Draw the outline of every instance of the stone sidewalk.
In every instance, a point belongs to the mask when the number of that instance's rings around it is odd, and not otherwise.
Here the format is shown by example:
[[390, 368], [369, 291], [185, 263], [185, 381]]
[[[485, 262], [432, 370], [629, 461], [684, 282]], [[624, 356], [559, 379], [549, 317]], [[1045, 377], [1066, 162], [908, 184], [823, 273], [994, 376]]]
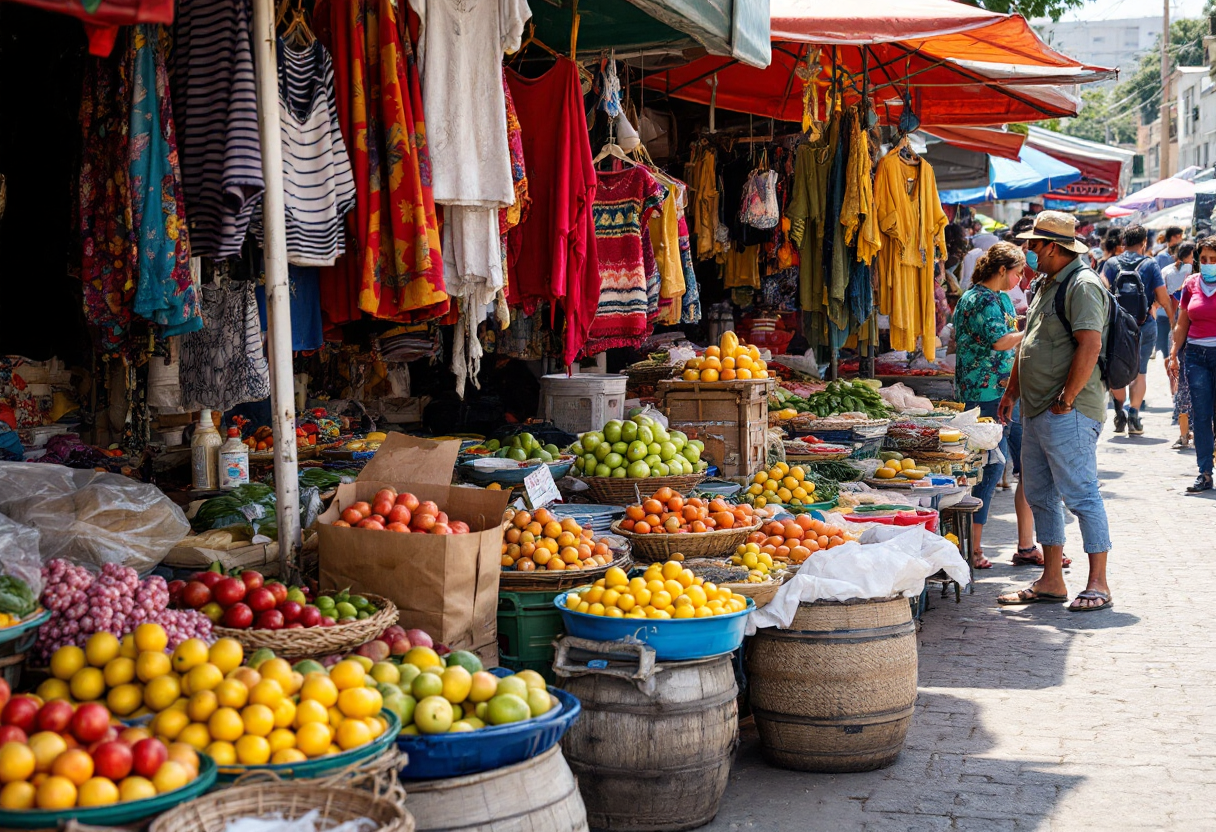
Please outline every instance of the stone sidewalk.
[[[1144, 437], [1114, 436], [1109, 418], [1099, 442], [1099, 469], [1114, 542], [1109, 573], [1115, 609], [1091, 614], [1073, 614], [1051, 604], [999, 609], [994, 597], [1037, 578], [1037, 569], [1009, 565], [1016, 543], [1012, 491], [998, 491], [984, 546], [995, 567], [979, 574], [975, 595], [963, 594], [961, 604], [933, 595], [920, 635], [919, 699], [906, 748], [895, 766], [878, 772], [843, 775], [806, 774], [772, 768], [763, 762], [754, 729], [746, 729], [719, 816], [706, 830], [863, 830], [867, 832], [1150, 830], [1216, 830], [1216, 652], [1212, 637], [1210, 566], [1216, 535], [1216, 508], [1210, 495], [1188, 496], [1183, 491], [1196, 475], [1194, 453], [1170, 450], [1177, 429], [1170, 425], [1172, 403], [1160, 359], [1152, 365]], [[1067, 579], [1074, 594], [1084, 588], [1086, 571], [1077, 522], [1069, 515], [1067, 550], [1075, 561]]]

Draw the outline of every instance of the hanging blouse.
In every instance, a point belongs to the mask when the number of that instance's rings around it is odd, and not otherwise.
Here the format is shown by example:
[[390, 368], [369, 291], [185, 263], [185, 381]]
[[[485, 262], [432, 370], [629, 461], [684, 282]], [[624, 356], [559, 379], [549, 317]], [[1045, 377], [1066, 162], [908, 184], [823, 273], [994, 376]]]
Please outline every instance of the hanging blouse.
[[182, 176], [193, 255], [217, 258], [239, 255], [252, 214], [264, 189], [258, 125], [249, 0], [178, 0], [173, 48], [170, 53], [170, 72]]
[[[646, 169], [639, 166], [612, 172], [600, 172], [594, 207], [600, 280], [600, 293], [598, 309], [584, 353], [590, 355], [612, 347], [639, 346], [647, 334], [649, 264], [653, 264], [653, 250], [648, 251], [646, 230], [650, 217], [659, 209], [665, 196], [665, 189]], [[657, 309], [657, 270], [656, 266], [654, 294]]]
[[400, 321], [425, 320], [448, 313], [449, 301], [444, 289], [437, 216], [431, 190], [427, 134], [417, 70], [393, 0], [318, 0], [314, 14], [317, 36], [333, 54], [337, 108], [342, 134], [349, 153], [356, 191], [355, 209], [349, 214], [350, 252], [322, 274], [322, 306], [329, 328], [358, 318], [360, 309], [373, 316]]
[[133, 90], [130, 120], [129, 163], [133, 227], [137, 229], [139, 282], [134, 302], [135, 313], [163, 327], [163, 336], [179, 335], [202, 328], [197, 289], [191, 276], [189, 243], [165, 57], [165, 31], [161, 26], [139, 25], [130, 30]]
[[596, 183], [577, 66], [563, 57], [539, 78], [525, 78], [508, 69], [507, 77], [520, 123], [531, 203], [527, 218], [509, 232], [509, 265], [511, 276], [507, 294], [512, 304], [534, 309], [538, 300], [560, 301], [565, 325], [562, 351], [565, 364], [571, 363], [585, 346], [601, 293], [593, 211]]
[[253, 281], [232, 281], [223, 285], [209, 284], [202, 288], [202, 306], [205, 328], [185, 335], [181, 339], [180, 381], [184, 408], [188, 410], [207, 408], [225, 411], [239, 404], [262, 400], [270, 395], [269, 368], [262, 348], [257, 304]]
[[[344, 217], [355, 205], [355, 189], [348, 153], [339, 127], [334, 89], [334, 73], [330, 54], [318, 40], [297, 51], [279, 38], [277, 47], [279, 103], [282, 143], [287, 257], [289, 264], [303, 266], [331, 266], [345, 251]], [[262, 239], [261, 214], [258, 210], [251, 223], [260, 243]]]
[[701, 322], [701, 308], [699, 290], [692, 259], [691, 244], [687, 221], [682, 211], [678, 218], [679, 246], [680, 255], [685, 285], [685, 291], [681, 299], [681, 307], [680, 324], [695, 324]]

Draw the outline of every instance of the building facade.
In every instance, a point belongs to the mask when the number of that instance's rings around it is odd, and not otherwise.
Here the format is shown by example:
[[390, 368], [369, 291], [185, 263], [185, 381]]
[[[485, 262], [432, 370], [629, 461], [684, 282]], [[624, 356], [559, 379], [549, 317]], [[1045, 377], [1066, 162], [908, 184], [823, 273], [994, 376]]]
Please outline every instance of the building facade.
[[[1162, 32], [1162, 17], [1149, 17], [1103, 20], [1061, 21], [1035, 21], [1034, 26], [1044, 40], [1052, 47], [1086, 64], [1120, 68], [1123, 78], [1136, 67], [1141, 56], [1153, 48]], [[1115, 79], [1110, 79], [1101, 85], [1115, 85]]]

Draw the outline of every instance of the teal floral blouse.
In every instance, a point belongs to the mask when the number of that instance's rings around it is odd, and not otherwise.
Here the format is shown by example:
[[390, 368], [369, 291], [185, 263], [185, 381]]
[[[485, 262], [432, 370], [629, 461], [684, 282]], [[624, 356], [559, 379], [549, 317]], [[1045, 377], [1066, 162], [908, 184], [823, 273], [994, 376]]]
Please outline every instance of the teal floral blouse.
[[957, 349], [956, 372], [956, 394], [961, 402], [980, 402], [1000, 399], [1004, 392], [1004, 384], [1011, 374], [1015, 354], [1015, 350], [994, 351], [993, 344], [1006, 334], [1016, 330], [1016, 317], [1012, 301], [1007, 293], [994, 291], [982, 285], [975, 285], [961, 297], [956, 307], [953, 319]]

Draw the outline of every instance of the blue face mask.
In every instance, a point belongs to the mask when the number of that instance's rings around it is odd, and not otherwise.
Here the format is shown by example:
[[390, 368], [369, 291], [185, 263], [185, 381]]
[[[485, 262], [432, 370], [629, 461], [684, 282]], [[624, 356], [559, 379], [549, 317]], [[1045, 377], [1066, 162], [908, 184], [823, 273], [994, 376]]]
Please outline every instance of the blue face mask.
[[1032, 250], [1027, 250], [1025, 253], [1026, 265], [1033, 271], [1038, 271], [1038, 256], [1036, 252]]
[[1200, 264], [1199, 268], [1201, 277], [1204, 283], [1211, 284], [1216, 283], [1216, 263], [1206, 264]]

